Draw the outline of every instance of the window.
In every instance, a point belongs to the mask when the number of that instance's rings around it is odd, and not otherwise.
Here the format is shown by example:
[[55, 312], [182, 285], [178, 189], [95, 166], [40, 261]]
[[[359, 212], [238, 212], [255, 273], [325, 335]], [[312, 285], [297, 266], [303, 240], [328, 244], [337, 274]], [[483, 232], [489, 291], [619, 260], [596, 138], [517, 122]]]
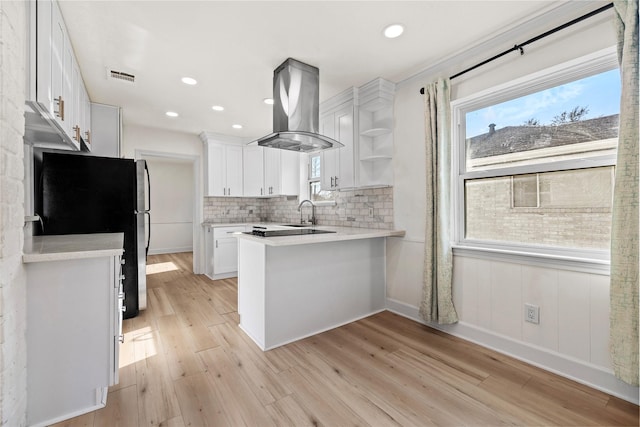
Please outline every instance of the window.
[[461, 246], [531, 253], [552, 254], [590, 259], [607, 259], [610, 241], [610, 224], [617, 141], [620, 94], [620, 82], [615, 53], [607, 50], [504, 85], [471, 97], [452, 102], [454, 122], [454, 172], [457, 176], [454, 201], [456, 242]]
[[331, 201], [335, 200], [335, 195], [333, 191], [321, 190], [321, 154], [314, 154], [309, 156], [309, 168], [308, 180], [310, 200], [315, 202], [320, 201]]

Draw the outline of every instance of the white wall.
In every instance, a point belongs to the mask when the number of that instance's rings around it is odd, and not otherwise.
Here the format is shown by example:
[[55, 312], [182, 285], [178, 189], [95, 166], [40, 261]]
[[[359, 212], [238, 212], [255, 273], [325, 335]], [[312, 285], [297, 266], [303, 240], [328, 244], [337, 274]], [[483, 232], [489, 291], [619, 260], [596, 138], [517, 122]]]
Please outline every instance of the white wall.
[[[448, 332], [512, 355], [622, 397], [637, 402], [639, 390], [615, 379], [611, 373], [608, 346], [609, 311], [608, 276], [556, 269], [551, 266], [533, 266], [495, 258], [482, 259], [454, 256], [453, 296], [460, 320], [457, 325], [442, 328]], [[474, 49], [474, 53], [457, 58], [448, 58], [446, 62], [398, 84], [395, 100], [394, 135], [394, 211], [396, 228], [406, 230], [405, 238], [389, 238], [387, 246], [387, 288], [388, 308], [419, 321], [418, 308], [422, 293], [424, 246], [424, 218], [426, 195], [423, 98], [418, 92], [421, 87], [441, 76], [448, 76], [521, 42], [584, 13], [575, 12], [569, 16], [545, 16], [535, 25], [523, 25], [517, 30], [522, 33], [496, 36], [499, 43], [485, 42], [486, 49]], [[612, 10], [526, 47], [524, 56], [513, 53], [452, 81], [452, 100], [471, 94], [560, 63], [615, 45]], [[538, 326], [523, 322], [525, 301], [541, 307], [541, 322]]]
[[26, 277], [22, 262], [24, 211], [24, 189], [23, 150], [26, 61], [26, 41], [27, 24], [26, 3], [18, 1], [1, 1], [0, 6], [0, 62], [2, 69], [0, 76], [0, 266], [0, 425], [26, 425], [26, 351]]
[[149, 254], [184, 252], [192, 251], [193, 243], [194, 191], [194, 170], [192, 162], [146, 156], [142, 156], [146, 160], [150, 172], [151, 194], [151, 232]]
[[122, 151], [123, 156], [128, 158], [157, 157], [191, 162], [195, 175], [193, 183], [194, 190], [194, 212], [193, 235], [194, 273], [200, 273], [204, 271], [200, 267], [204, 265], [203, 231], [201, 227], [203, 207], [203, 148], [203, 144], [198, 135], [157, 129], [149, 127], [126, 125], [126, 110], [124, 116]]

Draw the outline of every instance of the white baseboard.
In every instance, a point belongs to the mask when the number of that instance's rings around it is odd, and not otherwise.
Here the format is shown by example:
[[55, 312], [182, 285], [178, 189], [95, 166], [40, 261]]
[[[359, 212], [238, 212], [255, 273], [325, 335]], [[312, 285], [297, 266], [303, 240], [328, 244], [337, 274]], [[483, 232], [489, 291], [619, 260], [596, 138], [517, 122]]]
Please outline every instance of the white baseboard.
[[417, 307], [395, 300], [387, 298], [386, 303], [387, 310], [425, 325], [517, 359], [617, 397], [635, 404], [639, 404], [639, 388], [626, 384], [615, 377], [612, 371], [541, 347], [530, 344], [463, 322], [452, 325], [440, 325], [423, 321]]
[[151, 255], [168, 254], [173, 253], [192, 252], [193, 250], [192, 246], [186, 246], [188, 247], [167, 248], [163, 248], [151, 249], [150, 247], [148, 254]]

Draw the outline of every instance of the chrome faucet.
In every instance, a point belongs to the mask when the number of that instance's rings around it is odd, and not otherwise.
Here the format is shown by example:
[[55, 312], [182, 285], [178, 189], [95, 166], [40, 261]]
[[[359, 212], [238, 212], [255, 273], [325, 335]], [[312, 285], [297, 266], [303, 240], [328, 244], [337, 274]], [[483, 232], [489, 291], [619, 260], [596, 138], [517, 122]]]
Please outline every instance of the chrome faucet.
[[312, 207], [311, 225], [315, 225], [316, 223], [315, 210], [315, 206], [313, 202], [310, 200], [306, 199], [299, 203], [298, 210], [300, 213], [300, 223], [304, 225], [304, 222], [302, 212], [302, 207], [305, 203], [309, 203]]

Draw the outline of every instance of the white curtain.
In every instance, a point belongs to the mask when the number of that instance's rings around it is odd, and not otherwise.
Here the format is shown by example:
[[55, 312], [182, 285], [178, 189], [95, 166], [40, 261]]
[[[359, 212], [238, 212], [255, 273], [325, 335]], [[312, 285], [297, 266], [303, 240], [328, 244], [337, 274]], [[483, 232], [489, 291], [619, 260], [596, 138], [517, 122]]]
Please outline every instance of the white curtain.
[[426, 224], [423, 299], [420, 305], [420, 315], [427, 321], [434, 321], [441, 324], [456, 323], [458, 319], [452, 300], [452, 251], [450, 243], [450, 200], [451, 162], [450, 153], [451, 149], [450, 126], [450, 92], [448, 79], [439, 79], [424, 87], [426, 166]]
[[614, 1], [616, 25], [618, 32], [618, 56], [622, 79], [619, 136], [612, 218], [611, 251], [610, 314], [610, 349], [615, 376], [632, 385], [639, 385], [639, 338], [638, 319], [639, 287], [638, 264], [639, 260], [638, 241], [639, 214], [638, 209], [639, 128], [638, 43], [638, 0]]

